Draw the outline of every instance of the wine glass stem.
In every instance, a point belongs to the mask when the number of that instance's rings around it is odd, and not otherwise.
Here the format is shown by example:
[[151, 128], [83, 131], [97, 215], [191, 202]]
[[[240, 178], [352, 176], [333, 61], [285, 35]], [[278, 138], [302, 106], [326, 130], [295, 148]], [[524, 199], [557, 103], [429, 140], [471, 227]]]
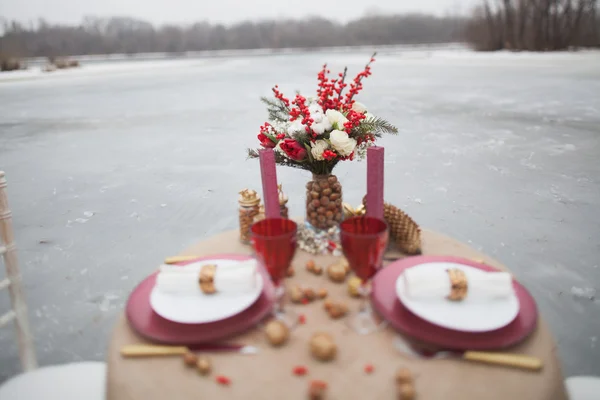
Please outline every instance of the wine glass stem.
[[276, 300], [275, 311], [279, 313], [284, 313], [284, 298], [285, 290], [282, 284], [280, 283], [278, 284], [277, 284], [275, 292], [277, 301]]
[[370, 309], [370, 303], [369, 299], [370, 291], [370, 287], [369, 282], [365, 282], [360, 285], [360, 286], [358, 291], [361, 296], [360, 312], [364, 313], [369, 311]]

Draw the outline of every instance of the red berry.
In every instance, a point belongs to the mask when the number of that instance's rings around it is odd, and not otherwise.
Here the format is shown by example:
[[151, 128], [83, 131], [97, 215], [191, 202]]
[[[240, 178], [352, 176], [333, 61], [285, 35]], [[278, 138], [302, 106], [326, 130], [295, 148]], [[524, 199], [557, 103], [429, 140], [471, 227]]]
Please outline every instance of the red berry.
[[228, 377], [221, 375], [219, 375], [215, 377], [216, 381], [216, 382], [222, 385], [228, 385], [232, 382], [231, 381]]
[[304, 314], [300, 314], [298, 318], [298, 322], [301, 324], [305, 324], [306, 322], [306, 316]]
[[370, 374], [374, 371], [374, 366], [371, 364], [366, 364], [364, 368], [365, 373]]
[[309, 300], [305, 298], [302, 298], [301, 303], [305, 305], [309, 303]]
[[308, 369], [304, 366], [295, 366], [293, 370], [294, 375], [301, 376], [303, 376], [307, 374], [308, 373]]

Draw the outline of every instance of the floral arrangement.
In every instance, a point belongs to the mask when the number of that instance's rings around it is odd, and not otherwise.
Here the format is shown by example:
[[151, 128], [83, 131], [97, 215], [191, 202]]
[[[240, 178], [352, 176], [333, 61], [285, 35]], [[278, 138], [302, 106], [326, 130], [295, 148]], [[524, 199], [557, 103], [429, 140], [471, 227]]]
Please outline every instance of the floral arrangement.
[[[317, 97], [307, 99], [298, 92], [292, 101], [285, 97], [276, 86], [272, 89], [275, 98], [260, 98], [266, 104], [269, 115], [269, 122], [265, 122], [260, 128], [258, 139], [262, 148], [275, 148], [276, 164], [308, 170], [317, 175], [330, 174], [338, 162], [346, 160], [363, 159], [366, 153], [366, 149], [385, 133], [397, 134], [397, 128], [388, 122], [371, 114], [362, 103], [356, 102], [355, 98], [363, 88], [362, 80], [371, 75], [371, 65], [375, 60], [375, 53], [366, 66], [348, 85], [346, 81], [347, 67], [333, 79], [329, 78], [330, 71], [325, 64], [318, 75]], [[258, 150], [248, 149], [249, 158], [258, 158]]]

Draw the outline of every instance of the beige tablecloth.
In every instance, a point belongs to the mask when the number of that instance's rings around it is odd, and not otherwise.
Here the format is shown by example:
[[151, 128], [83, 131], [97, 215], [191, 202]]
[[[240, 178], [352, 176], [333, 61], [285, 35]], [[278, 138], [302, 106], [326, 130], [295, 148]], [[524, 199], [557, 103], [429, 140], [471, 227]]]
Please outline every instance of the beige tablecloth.
[[[278, 349], [270, 347], [259, 330], [255, 329], [232, 340], [261, 348], [259, 355], [217, 354], [211, 355], [215, 372], [209, 377], [202, 377], [193, 370], [185, 368], [180, 357], [135, 359], [123, 359], [118, 352], [122, 345], [145, 342], [130, 329], [124, 316], [118, 320], [110, 345], [108, 359], [107, 398], [113, 400], [256, 399], [292, 400], [307, 398], [307, 387], [311, 379], [319, 379], [328, 382], [327, 399], [397, 399], [394, 381], [394, 373], [400, 365], [410, 368], [416, 376], [415, 382], [418, 398], [424, 400], [561, 400], [566, 398], [556, 347], [546, 324], [541, 319], [535, 332], [523, 343], [510, 350], [538, 357], [544, 361], [544, 371], [537, 373], [454, 360], [420, 360], [408, 357], [396, 351], [391, 342], [396, 332], [390, 329], [367, 336], [360, 336], [349, 330], [342, 321], [333, 321], [325, 314], [321, 300], [308, 305], [291, 306], [306, 316], [306, 324], [298, 327], [293, 333], [289, 343]], [[451, 255], [483, 260], [490, 265], [505, 268], [497, 262], [452, 239], [430, 231], [423, 231], [423, 253], [429, 255]], [[347, 295], [345, 284], [334, 284], [324, 276], [315, 276], [305, 272], [304, 265], [311, 255], [298, 251], [293, 263], [297, 274], [287, 282], [297, 282], [316, 289], [324, 287], [329, 291], [330, 297], [347, 301], [353, 311], [359, 303]], [[236, 230], [212, 237], [187, 250], [184, 255], [206, 255], [220, 253], [250, 254], [250, 248], [239, 243]], [[327, 363], [317, 362], [310, 357], [307, 343], [311, 335], [318, 331], [328, 332], [334, 336], [339, 348], [337, 360]], [[232, 384], [226, 388], [215, 383], [214, 376], [220, 374], [230, 377]], [[309, 368], [309, 376], [299, 377], [293, 375], [292, 370], [297, 364]], [[335, 259], [330, 256], [315, 257], [317, 264], [325, 266]], [[367, 363], [373, 364], [375, 371], [369, 375], [365, 374], [364, 367]]]

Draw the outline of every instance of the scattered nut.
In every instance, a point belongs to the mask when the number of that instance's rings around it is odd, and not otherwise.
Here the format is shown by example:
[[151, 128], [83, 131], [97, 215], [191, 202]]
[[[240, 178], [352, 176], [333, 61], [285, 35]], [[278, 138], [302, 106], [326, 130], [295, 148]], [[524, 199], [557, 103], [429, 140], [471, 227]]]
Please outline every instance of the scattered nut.
[[335, 282], [342, 282], [345, 280], [346, 276], [346, 271], [343, 265], [339, 263], [335, 263], [337, 264], [332, 264], [328, 266], [327, 271], [327, 273], [330, 279]]
[[334, 303], [330, 305], [330, 306], [327, 310], [327, 311], [329, 315], [332, 319], [337, 319], [341, 318], [346, 315], [348, 311], [348, 307], [345, 304], [341, 303]]
[[344, 258], [341, 259], [340, 264], [344, 267], [346, 274], [350, 273], [351, 271], [351, 269], [348, 260]]
[[274, 346], [280, 346], [288, 340], [289, 336], [289, 330], [287, 326], [283, 322], [276, 320], [271, 320], [265, 327], [265, 333], [269, 342]]
[[329, 334], [325, 333], [315, 333], [312, 337], [309, 343], [310, 349], [312, 355], [319, 360], [324, 361], [329, 361], [335, 358], [337, 351], [337, 347], [333, 339]]
[[398, 387], [398, 395], [400, 400], [414, 400], [416, 397], [416, 392], [414, 387], [412, 383], [408, 383], [410, 384], [400, 384]]
[[195, 353], [190, 352], [188, 352], [183, 355], [184, 364], [189, 367], [193, 367], [196, 365], [198, 358]]
[[323, 299], [327, 297], [328, 293], [326, 289], [324, 288], [322, 288], [318, 290], [317, 295], [320, 299]]
[[303, 290], [304, 294], [303, 292], [305, 298], [309, 301], [314, 301], [317, 296], [317, 295], [313, 289], [309, 288]]
[[329, 310], [333, 305], [334, 304], [331, 300], [327, 299], [329, 300], [325, 300], [324, 304], [324, 308], [328, 313], [329, 311]]
[[286, 274], [287, 277], [293, 277], [295, 273], [295, 271], [293, 267], [289, 267]]
[[355, 297], [360, 297], [360, 294], [359, 289], [362, 283], [361, 279], [355, 276], [353, 276], [348, 280], [347, 285], [348, 292], [350, 296]]
[[205, 356], [199, 356], [197, 360], [196, 366], [198, 371], [201, 375], [206, 375], [210, 373], [211, 369], [211, 362], [209, 358]]
[[324, 381], [320, 381], [316, 380], [315, 381], [311, 381], [310, 384], [308, 393], [309, 397], [310, 400], [322, 400], [325, 398], [326, 388], [327, 390], [327, 385]]
[[403, 368], [399, 368], [396, 374], [396, 382], [400, 384], [411, 384], [413, 380], [412, 373], [408, 368], [402, 367]]
[[306, 264], [306, 268], [308, 271], [312, 271], [315, 267], [316, 265], [314, 261], [315, 260], [308, 260]]
[[288, 289], [288, 295], [290, 299], [293, 303], [300, 303], [304, 297], [304, 293], [300, 286], [296, 285], [294, 285]]

